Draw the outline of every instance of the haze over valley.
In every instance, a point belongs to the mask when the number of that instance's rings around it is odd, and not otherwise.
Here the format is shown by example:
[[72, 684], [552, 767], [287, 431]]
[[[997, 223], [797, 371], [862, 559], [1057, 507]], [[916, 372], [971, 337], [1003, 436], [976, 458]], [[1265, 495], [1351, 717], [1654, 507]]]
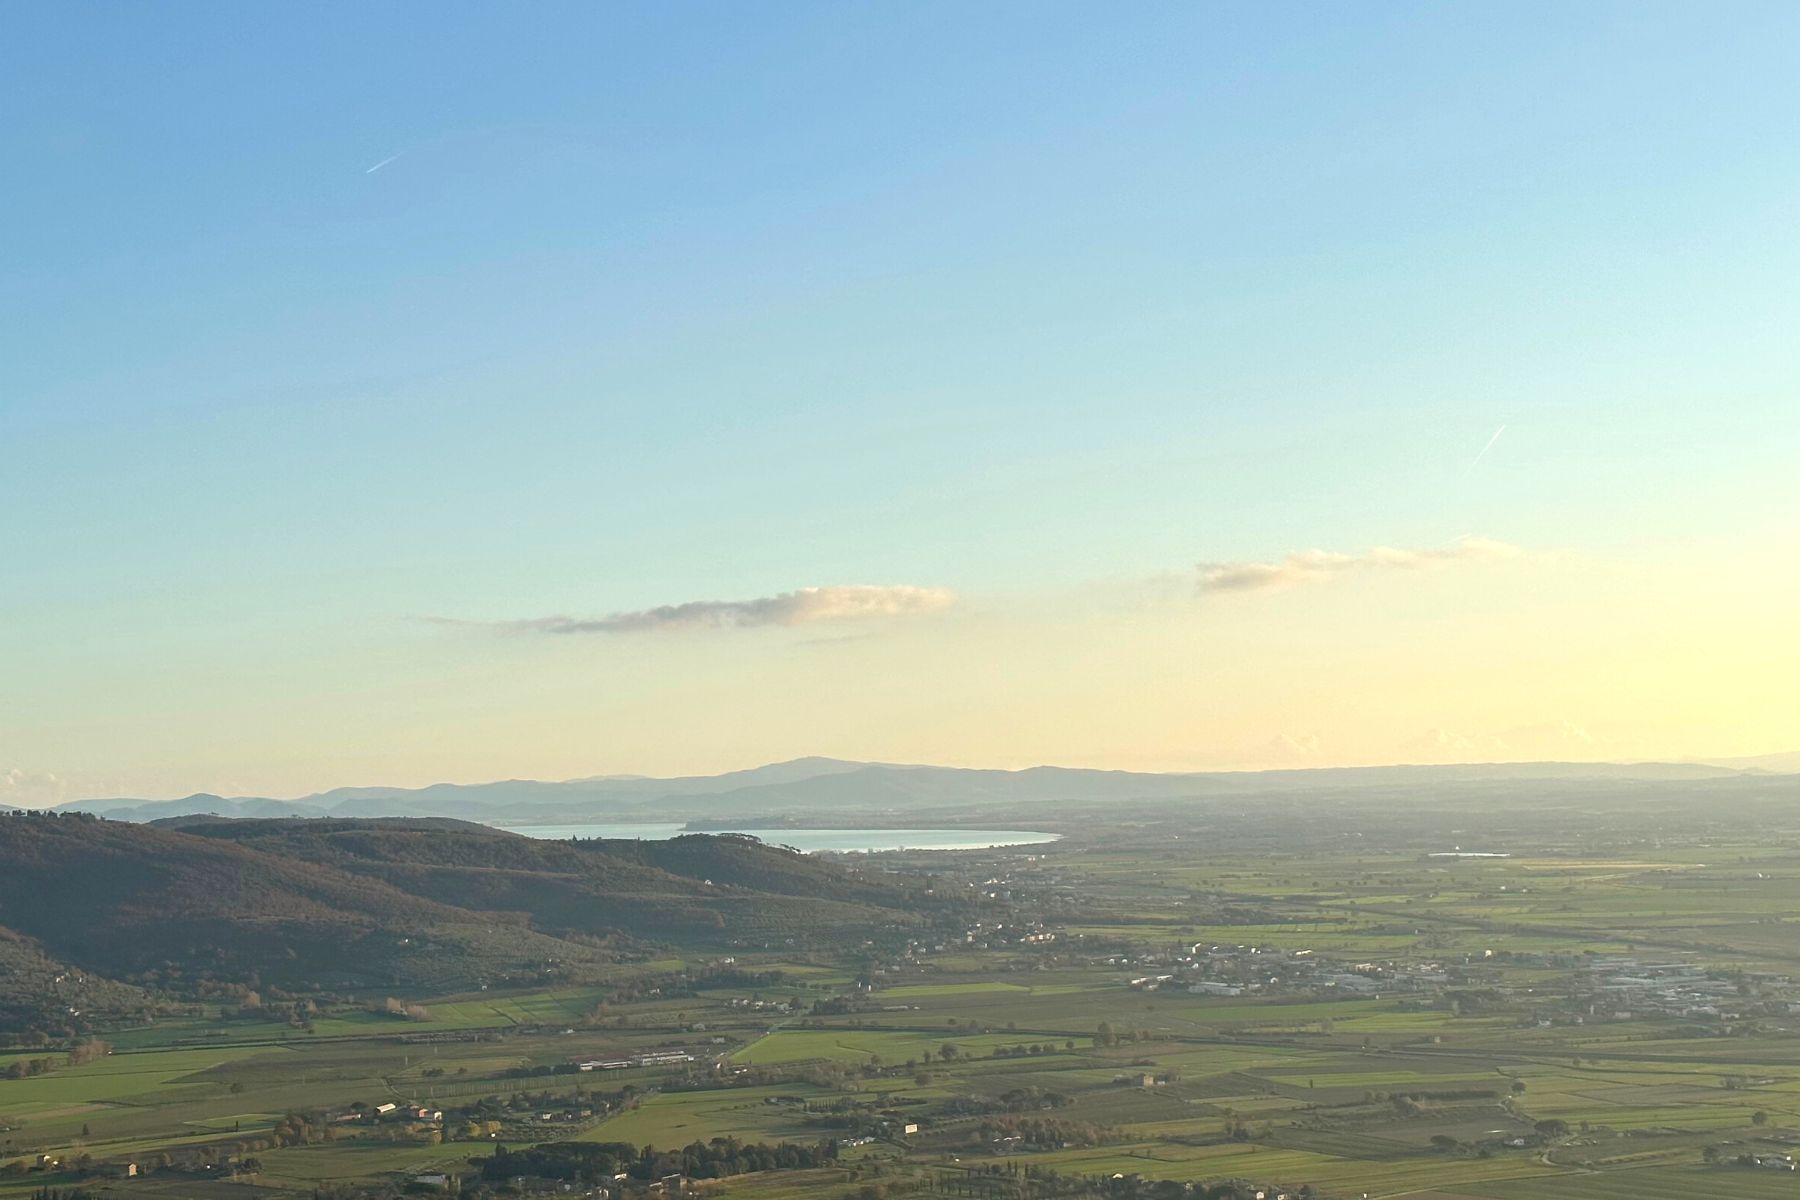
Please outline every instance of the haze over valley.
[[91, 4], [14, 0], [3, 9], [0, 321], [0, 1200], [1797, 1200], [1800, 1188], [1800, 196], [1797, 4], [1635, 3], [831, 2]]

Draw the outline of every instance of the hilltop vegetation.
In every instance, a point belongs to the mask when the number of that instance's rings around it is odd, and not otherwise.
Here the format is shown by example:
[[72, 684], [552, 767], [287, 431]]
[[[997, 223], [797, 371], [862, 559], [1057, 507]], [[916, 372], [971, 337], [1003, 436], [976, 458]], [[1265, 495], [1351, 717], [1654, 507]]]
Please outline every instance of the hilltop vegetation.
[[[78, 815], [19, 814], [0, 819], [0, 956], [12, 964], [0, 1010], [45, 1017], [60, 1009], [141, 1004], [135, 985], [182, 995], [225, 982], [297, 992], [377, 987], [438, 989], [580, 977], [647, 942], [729, 946], [778, 938], [804, 944], [866, 938], [920, 926], [943, 905], [917, 887], [864, 880], [830, 864], [740, 837], [690, 836], [670, 842], [540, 841], [455, 821], [184, 820], [176, 827], [119, 823]], [[93, 999], [80, 1006], [41, 980], [82, 978]]]
[[115, 1015], [145, 1010], [151, 1003], [140, 989], [75, 968], [51, 957], [30, 940], [10, 930], [0, 929], [0, 1030], [35, 1028], [47, 1039], [69, 1039], [88, 1028], [95, 1014]]

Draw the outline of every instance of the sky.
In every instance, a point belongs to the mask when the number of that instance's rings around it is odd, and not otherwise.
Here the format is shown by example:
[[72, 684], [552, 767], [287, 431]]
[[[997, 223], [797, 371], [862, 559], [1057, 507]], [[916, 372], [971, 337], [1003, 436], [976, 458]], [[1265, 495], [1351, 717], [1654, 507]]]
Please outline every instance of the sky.
[[803, 755], [1008, 767], [1043, 763], [1173, 770], [1394, 762], [1715, 757], [1800, 749], [1800, 80], [1794, 4], [795, 3], [11, 5], [0, 55], [0, 803], [35, 805], [94, 795], [299, 794], [339, 785], [723, 770]]

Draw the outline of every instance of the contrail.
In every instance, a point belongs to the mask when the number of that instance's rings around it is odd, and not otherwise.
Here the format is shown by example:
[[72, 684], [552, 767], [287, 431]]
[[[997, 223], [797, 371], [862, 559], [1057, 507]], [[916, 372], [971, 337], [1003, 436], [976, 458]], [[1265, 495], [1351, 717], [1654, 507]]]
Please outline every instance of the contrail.
[[390, 164], [401, 156], [405, 152], [403, 151], [394, 154], [384, 159], [365, 170], [365, 174], [371, 174]]
[[1486, 454], [1499, 439], [1508, 426], [1502, 423], [1494, 432], [1490, 438], [1470, 464], [1471, 470], [1480, 463]]

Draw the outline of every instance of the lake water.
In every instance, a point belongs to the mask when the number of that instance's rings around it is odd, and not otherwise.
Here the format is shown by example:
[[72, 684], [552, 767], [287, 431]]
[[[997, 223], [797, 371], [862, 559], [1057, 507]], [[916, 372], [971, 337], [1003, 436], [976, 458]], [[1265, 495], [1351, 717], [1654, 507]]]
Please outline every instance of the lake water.
[[593, 823], [583, 824], [498, 826], [512, 832], [538, 839], [598, 838], [664, 840], [690, 832], [743, 832], [772, 844], [789, 846], [807, 853], [825, 851], [952, 850], [1040, 844], [1058, 840], [1059, 834], [1032, 831], [977, 829], [791, 829], [783, 828], [691, 831], [672, 823]]

